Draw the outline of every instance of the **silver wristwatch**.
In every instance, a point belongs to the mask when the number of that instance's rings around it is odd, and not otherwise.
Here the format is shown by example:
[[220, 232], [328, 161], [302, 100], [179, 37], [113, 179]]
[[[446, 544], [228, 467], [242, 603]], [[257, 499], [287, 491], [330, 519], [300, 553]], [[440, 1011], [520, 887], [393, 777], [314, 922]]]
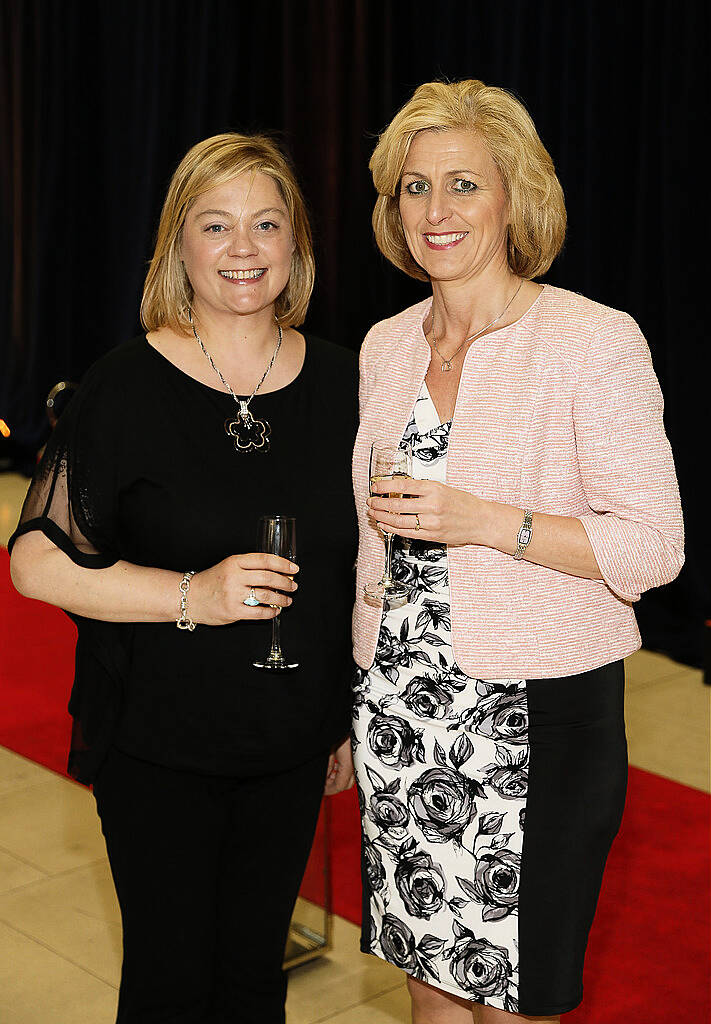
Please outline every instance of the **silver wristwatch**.
[[533, 532], [532, 527], [532, 510], [524, 510], [524, 516], [522, 524], [517, 535], [517, 547], [512, 556], [516, 559], [522, 558], [527, 548], [531, 541]]

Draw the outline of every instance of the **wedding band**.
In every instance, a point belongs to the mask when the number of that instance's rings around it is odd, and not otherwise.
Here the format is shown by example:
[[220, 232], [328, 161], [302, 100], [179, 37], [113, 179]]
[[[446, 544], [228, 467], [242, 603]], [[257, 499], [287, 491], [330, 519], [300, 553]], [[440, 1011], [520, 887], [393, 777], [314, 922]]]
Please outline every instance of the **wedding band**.
[[255, 595], [255, 591], [254, 587], [250, 587], [249, 595], [243, 602], [244, 605], [252, 607], [257, 606], [261, 603], [259, 601]]
[[415, 528], [416, 531], [419, 531], [421, 527], [420, 524], [419, 515], [415, 514], [416, 523]]

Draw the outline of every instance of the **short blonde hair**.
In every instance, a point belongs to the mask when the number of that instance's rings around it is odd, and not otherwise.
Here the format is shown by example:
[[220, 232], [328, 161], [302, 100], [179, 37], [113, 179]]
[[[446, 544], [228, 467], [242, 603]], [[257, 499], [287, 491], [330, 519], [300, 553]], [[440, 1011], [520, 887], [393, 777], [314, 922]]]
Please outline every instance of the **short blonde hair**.
[[299, 326], [305, 318], [315, 280], [315, 269], [311, 233], [304, 199], [288, 161], [276, 144], [266, 136], [225, 133], [204, 140], [193, 146], [183, 158], [172, 177], [161, 213], [154, 253], [146, 277], [140, 311], [142, 325], [148, 332], [167, 325], [180, 334], [188, 334], [190, 330], [188, 314], [193, 298], [193, 290], [180, 257], [180, 244], [187, 213], [200, 195], [249, 171], [263, 172], [274, 180], [287, 207], [295, 246], [287, 285], [275, 302], [275, 314], [281, 326]]
[[479, 134], [499, 171], [509, 204], [508, 263], [515, 274], [530, 280], [545, 273], [562, 247], [567, 226], [563, 191], [555, 172], [553, 161], [541, 141], [530, 116], [522, 104], [506, 90], [489, 86], [478, 80], [464, 80], [450, 83], [438, 81], [422, 84], [396, 115], [380, 137], [369, 165], [378, 194], [372, 220], [377, 245], [389, 261], [409, 275], [421, 280], [428, 280], [428, 276], [410, 254], [403, 230], [399, 210], [399, 186], [406, 159], [413, 139], [418, 132], [429, 130], [450, 130], [467, 131]]

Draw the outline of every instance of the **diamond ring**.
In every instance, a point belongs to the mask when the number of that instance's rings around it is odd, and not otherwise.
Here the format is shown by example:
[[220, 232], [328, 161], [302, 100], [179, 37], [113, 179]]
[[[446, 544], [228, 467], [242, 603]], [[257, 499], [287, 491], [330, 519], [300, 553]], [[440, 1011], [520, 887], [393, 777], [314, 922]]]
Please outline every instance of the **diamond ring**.
[[252, 607], [257, 606], [261, 603], [259, 601], [255, 595], [255, 591], [254, 587], [250, 587], [249, 595], [243, 602], [244, 605]]
[[416, 523], [415, 528], [416, 531], [419, 531], [421, 527], [420, 523], [419, 516], [418, 514], [415, 514]]

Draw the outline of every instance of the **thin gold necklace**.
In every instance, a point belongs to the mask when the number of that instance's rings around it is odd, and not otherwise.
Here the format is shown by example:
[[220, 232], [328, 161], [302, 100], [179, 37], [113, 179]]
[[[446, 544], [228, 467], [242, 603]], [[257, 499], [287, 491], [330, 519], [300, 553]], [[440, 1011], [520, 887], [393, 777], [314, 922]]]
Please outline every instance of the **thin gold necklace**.
[[431, 309], [432, 322], [430, 328], [433, 347], [442, 361], [441, 366], [441, 372], [447, 372], [452, 370], [452, 362], [464, 346], [464, 345], [480, 336], [487, 330], [494, 325], [502, 318], [509, 308], [518, 294], [523, 283], [523, 279], [504, 308], [493, 320], [478, 331], [466, 338], [449, 358], [444, 357], [437, 345], [434, 328], [435, 322], [434, 300]]

